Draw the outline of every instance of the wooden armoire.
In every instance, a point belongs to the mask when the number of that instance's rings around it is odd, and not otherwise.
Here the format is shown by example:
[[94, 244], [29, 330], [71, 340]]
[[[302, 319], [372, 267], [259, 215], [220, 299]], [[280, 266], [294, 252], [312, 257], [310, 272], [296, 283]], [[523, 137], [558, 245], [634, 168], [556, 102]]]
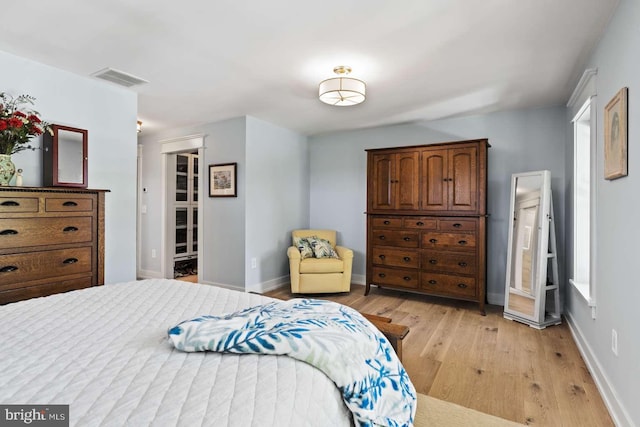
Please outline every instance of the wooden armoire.
[[486, 286], [486, 215], [487, 159], [488, 143], [487, 139], [480, 139], [427, 145], [366, 150], [368, 158], [367, 212], [367, 263], [365, 296], [369, 293], [371, 285], [477, 302], [484, 315]]

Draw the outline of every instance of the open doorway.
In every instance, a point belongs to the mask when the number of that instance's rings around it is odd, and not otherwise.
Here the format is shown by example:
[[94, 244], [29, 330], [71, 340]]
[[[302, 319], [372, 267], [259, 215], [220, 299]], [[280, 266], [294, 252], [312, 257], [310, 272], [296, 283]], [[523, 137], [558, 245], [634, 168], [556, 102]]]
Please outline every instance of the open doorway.
[[191, 152], [171, 154], [168, 164], [173, 168], [175, 180], [175, 190], [170, 204], [175, 218], [175, 224], [173, 244], [173, 275], [175, 279], [193, 282], [198, 282], [198, 202], [199, 158], [197, 150]]

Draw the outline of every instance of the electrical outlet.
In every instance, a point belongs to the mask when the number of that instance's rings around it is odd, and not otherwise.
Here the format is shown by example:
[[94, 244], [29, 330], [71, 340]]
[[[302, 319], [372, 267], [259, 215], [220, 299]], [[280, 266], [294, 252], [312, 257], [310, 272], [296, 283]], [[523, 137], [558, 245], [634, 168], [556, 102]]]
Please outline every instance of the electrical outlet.
[[252, 259], [251, 257], [251, 268], [253, 269], [257, 268], [257, 260], [254, 256]]
[[612, 329], [611, 342], [611, 348], [613, 353], [617, 356], [618, 356], [618, 335], [616, 330], [614, 329]]
[[151, 256], [152, 258], [156, 258], [157, 255], [156, 250], [157, 249], [152, 249], [151, 252]]

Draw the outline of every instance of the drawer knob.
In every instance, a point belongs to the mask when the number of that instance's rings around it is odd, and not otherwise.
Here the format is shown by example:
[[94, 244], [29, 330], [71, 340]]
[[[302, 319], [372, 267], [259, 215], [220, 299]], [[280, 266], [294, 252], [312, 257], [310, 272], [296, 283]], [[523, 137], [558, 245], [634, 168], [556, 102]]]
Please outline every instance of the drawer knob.
[[15, 201], [9, 200], [10, 201], [5, 201], [1, 203], [1, 206], [8, 206], [12, 207], [19, 206], [21, 205], [19, 203]]
[[386, 277], [386, 274], [382, 273], [379, 273], [378, 276], [382, 278]]
[[428, 241], [431, 243], [435, 243], [433, 244], [437, 243], [437, 239], [433, 238]]
[[468, 288], [467, 287], [467, 285], [463, 283], [459, 283], [457, 286], [462, 289]]
[[383, 260], [387, 257], [383, 254], [382, 254], [378, 256], [380, 257], [379, 258], [382, 260]]
[[403, 240], [406, 241], [411, 241], [411, 238], [409, 237], [404, 237]]
[[462, 267], [466, 267], [468, 264], [465, 262], [459, 262], [458, 265]]
[[13, 266], [9, 265], [11, 266], [7, 266], [0, 268], [0, 272], [4, 273], [7, 272], [13, 272], [18, 270], [18, 268], [17, 266]]
[[17, 235], [18, 233], [18, 231], [11, 229], [6, 229], [1, 231], [0, 230], [0, 235]]
[[431, 259], [430, 258], [429, 263], [433, 265], [437, 264], [437, 260], [435, 259]]
[[460, 223], [455, 223], [454, 222], [453, 227], [458, 228], [462, 227], [462, 224]]
[[74, 226], [68, 226], [63, 229], [63, 232], [73, 232], [78, 231], [78, 228]]
[[68, 258], [63, 261], [63, 264], [73, 264], [79, 261], [78, 260], [77, 258]]
[[462, 245], [466, 245], [467, 243], [467, 241], [465, 240], [462, 240], [458, 241], [458, 244]]
[[382, 235], [380, 236], [379, 237], [380, 240], [384, 240], [387, 238], [383, 235]]
[[67, 201], [62, 204], [62, 205], [66, 207], [74, 207], [79, 205], [76, 202], [72, 201]]
[[411, 258], [406, 256], [405, 258], [404, 256], [403, 260], [406, 262], [410, 262], [411, 260]]
[[385, 220], [383, 223], [383, 224], [388, 225], [390, 224], [390, 221], [389, 220]]
[[423, 226], [424, 224], [424, 222], [420, 221], [415, 224], [418, 226]]
[[433, 285], [437, 284], [437, 281], [433, 279], [432, 279], [428, 281], [428, 283]]
[[402, 278], [406, 281], [410, 281], [411, 279], [412, 278], [408, 276], [405, 276]]

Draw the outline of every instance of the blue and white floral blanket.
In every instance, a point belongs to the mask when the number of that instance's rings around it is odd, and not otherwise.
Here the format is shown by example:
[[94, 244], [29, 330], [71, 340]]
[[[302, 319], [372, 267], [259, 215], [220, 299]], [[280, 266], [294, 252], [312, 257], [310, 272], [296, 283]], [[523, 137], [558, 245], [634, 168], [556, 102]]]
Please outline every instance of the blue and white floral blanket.
[[311, 364], [326, 374], [340, 389], [344, 401], [353, 414], [355, 424], [362, 426], [412, 426], [416, 408], [416, 392], [406, 372], [387, 339], [357, 311], [334, 302], [311, 299], [294, 299], [287, 301], [269, 303], [222, 316], [203, 316], [182, 322], [168, 331], [169, 337], [176, 349], [188, 352], [206, 351], [286, 355]]

